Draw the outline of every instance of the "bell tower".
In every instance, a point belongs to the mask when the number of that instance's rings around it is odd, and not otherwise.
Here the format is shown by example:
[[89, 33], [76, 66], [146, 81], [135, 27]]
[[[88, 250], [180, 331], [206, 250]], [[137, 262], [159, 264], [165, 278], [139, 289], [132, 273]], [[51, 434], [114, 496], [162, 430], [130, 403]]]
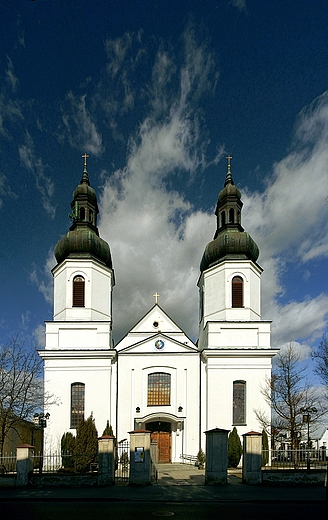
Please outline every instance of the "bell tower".
[[112, 292], [114, 284], [114, 274], [109, 246], [107, 242], [100, 238], [97, 226], [98, 205], [95, 191], [90, 185], [87, 169], [87, 154], [83, 154], [84, 166], [81, 180], [73, 193], [70, 216], [72, 223], [68, 232], [61, 238], [55, 247], [56, 266], [51, 270], [54, 277], [54, 312], [53, 321], [46, 322], [46, 349], [38, 352], [44, 361], [44, 381], [45, 392], [56, 397], [61, 406], [54, 404], [50, 405], [47, 410], [50, 414], [45, 441], [46, 450], [57, 449], [64, 431], [75, 430], [81, 421], [94, 414], [97, 430], [103, 427], [101, 419], [105, 416], [115, 428], [115, 394], [111, 392], [112, 381], [115, 376], [112, 369], [116, 358], [116, 352], [112, 343]]
[[234, 183], [231, 171], [231, 156], [228, 156], [227, 172], [223, 189], [219, 193], [215, 214], [217, 223], [217, 227], [213, 240], [206, 246], [200, 265], [201, 274], [199, 280], [200, 315], [198, 348], [201, 352], [203, 372], [201, 387], [201, 394], [206, 396], [202, 410], [202, 428], [207, 430], [217, 426], [231, 430], [235, 425], [240, 436], [250, 430], [259, 431], [260, 427], [254, 409], [261, 408], [270, 416], [270, 409], [260, 392], [260, 387], [271, 374], [271, 359], [278, 352], [270, 347], [270, 322], [261, 320], [261, 279], [262, 269], [257, 262], [259, 254], [258, 246], [242, 226], [241, 221], [242, 208], [241, 193]]
[[199, 281], [200, 315], [200, 349], [219, 345], [217, 337], [209, 332], [215, 322], [253, 322], [261, 319], [261, 279], [262, 269], [257, 263], [259, 252], [258, 246], [241, 225], [241, 216], [242, 208], [241, 193], [234, 183], [231, 172], [231, 156], [227, 156], [228, 164], [224, 187], [219, 194], [215, 212], [217, 223], [217, 228], [213, 240], [206, 246], [200, 266], [201, 273]]

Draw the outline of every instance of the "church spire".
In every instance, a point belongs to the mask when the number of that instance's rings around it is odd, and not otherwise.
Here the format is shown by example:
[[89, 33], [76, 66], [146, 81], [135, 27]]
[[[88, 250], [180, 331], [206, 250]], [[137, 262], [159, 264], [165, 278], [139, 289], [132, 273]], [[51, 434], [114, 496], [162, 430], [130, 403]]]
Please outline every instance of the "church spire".
[[256, 262], [259, 255], [259, 251], [258, 247], [249, 234], [245, 232], [241, 224], [241, 213], [243, 205], [241, 198], [241, 192], [235, 185], [232, 177], [231, 168], [231, 163], [232, 155], [227, 155], [227, 171], [224, 186], [219, 195], [215, 213], [217, 218], [217, 227], [213, 241], [207, 245], [201, 263], [201, 271], [226, 259], [246, 258]]
[[108, 267], [112, 267], [110, 251], [108, 244], [99, 237], [99, 233], [97, 225], [97, 216], [99, 212], [95, 190], [91, 187], [87, 170], [87, 160], [88, 156], [85, 152], [82, 156], [84, 160], [82, 177], [80, 182], [73, 193], [73, 199], [71, 203], [72, 212], [69, 216], [72, 220], [72, 224], [69, 229], [69, 231], [57, 244], [55, 250], [55, 254], [58, 264], [68, 257], [73, 258], [86, 258], [93, 257], [103, 263]]
[[83, 172], [80, 184], [87, 184], [89, 187], [90, 185], [87, 169], [87, 158], [89, 158], [89, 154], [88, 156], [85, 152], [83, 156], [82, 154], [82, 158], [84, 159], [84, 165]]
[[226, 155], [227, 163], [227, 169], [226, 178], [224, 186], [228, 185], [226, 184], [230, 184], [234, 185], [234, 183], [231, 172], [231, 161], [232, 157], [233, 156], [229, 155], [227, 157]]

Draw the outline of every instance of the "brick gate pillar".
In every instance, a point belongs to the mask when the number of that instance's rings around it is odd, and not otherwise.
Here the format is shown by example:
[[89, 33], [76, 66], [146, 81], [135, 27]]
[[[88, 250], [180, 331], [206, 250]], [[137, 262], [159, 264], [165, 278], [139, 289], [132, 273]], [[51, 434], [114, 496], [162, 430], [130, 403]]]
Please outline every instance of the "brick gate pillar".
[[228, 436], [229, 430], [216, 428], [205, 432], [206, 436], [206, 454], [205, 477], [205, 484], [211, 485], [220, 484], [227, 484], [228, 452]]
[[18, 486], [26, 486], [28, 483], [29, 475], [33, 472], [34, 460], [33, 461], [35, 447], [28, 444], [24, 444], [16, 447], [16, 473], [17, 471], [16, 484]]
[[151, 432], [146, 430], [135, 430], [130, 432], [130, 466], [129, 485], [146, 485], [150, 484], [151, 476], [151, 468], [150, 445], [150, 436]]
[[252, 431], [243, 435], [243, 455], [242, 478], [244, 483], [249, 484], [261, 484], [262, 480], [262, 475], [261, 471], [262, 463], [262, 434], [257, 432]]
[[98, 485], [113, 485], [115, 480], [115, 450], [114, 443], [115, 439], [113, 436], [105, 435], [98, 439]]

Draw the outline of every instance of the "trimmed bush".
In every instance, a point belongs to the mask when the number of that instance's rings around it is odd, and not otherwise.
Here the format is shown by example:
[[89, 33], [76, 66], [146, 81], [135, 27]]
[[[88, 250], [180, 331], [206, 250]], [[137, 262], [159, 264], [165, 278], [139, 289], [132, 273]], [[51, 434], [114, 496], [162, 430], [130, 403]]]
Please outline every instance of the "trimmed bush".
[[74, 468], [74, 455], [73, 457], [75, 446], [75, 439], [74, 435], [70, 432], [65, 432], [67, 433], [64, 433], [61, 439], [61, 445], [62, 463], [62, 467], [68, 470], [73, 470]]
[[234, 427], [232, 431], [230, 433], [228, 439], [228, 466], [236, 468], [238, 465], [240, 461], [242, 453], [242, 446], [236, 427]]
[[262, 466], [264, 466], [268, 463], [269, 457], [269, 445], [268, 436], [266, 430], [263, 429], [262, 434]]
[[88, 419], [81, 422], [77, 428], [76, 433], [75, 447], [74, 454], [74, 467], [77, 472], [86, 472], [90, 471], [91, 464], [97, 463], [98, 443], [98, 434], [92, 414]]
[[105, 430], [104, 429], [102, 436], [107, 435], [114, 436], [112, 427], [113, 426], [109, 425], [109, 421], [107, 419], [107, 422]]

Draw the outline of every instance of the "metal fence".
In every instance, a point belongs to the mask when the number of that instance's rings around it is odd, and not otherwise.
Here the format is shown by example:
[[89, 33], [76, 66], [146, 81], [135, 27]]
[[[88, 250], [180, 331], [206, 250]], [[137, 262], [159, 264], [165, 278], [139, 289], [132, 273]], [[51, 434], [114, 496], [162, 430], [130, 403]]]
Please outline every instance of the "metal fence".
[[98, 463], [96, 454], [83, 454], [75, 455], [67, 453], [54, 452], [56, 453], [46, 454], [42, 456], [38, 455], [33, 456], [33, 461], [34, 473], [63, 473], [61, 474], [70, 473], [93, 473], [98, 471]]
[[122, 482], [120, 483], [125, 483], [129, 481], [130, 465], [130, 445], [127, 439], [125, 439], [117, 443], [115, 450], [116, 450], [115, 459], [115, 482], [117, 483]]
[[303, 448], [295, 450], [286, 449], [270, 450], [264, 450], [262, 453], [262, 469], [265, 470], [298, 469], [325, 469], [327, 464], [327, 458], [326, 451], [321, 449], [318, 450], [314, 449], [306, 449]]
[[8, 474], [12, 473], [16, 473], [16, 454], [12, 453], [3, 453], [5, 454], [0, 454], [0, 475]]

